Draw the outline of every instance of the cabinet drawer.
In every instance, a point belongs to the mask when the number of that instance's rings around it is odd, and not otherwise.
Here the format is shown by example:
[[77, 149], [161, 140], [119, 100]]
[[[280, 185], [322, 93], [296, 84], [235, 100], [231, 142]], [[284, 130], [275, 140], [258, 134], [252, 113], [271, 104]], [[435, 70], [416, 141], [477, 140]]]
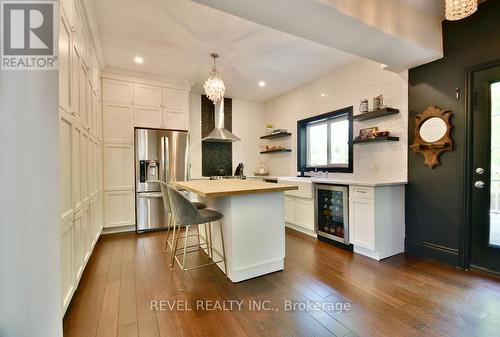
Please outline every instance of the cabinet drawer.
[[361, 198], [374, 199], [374, 189], [373, 187], [359, 186], [349, 186], [349, 196], [353, 198]]

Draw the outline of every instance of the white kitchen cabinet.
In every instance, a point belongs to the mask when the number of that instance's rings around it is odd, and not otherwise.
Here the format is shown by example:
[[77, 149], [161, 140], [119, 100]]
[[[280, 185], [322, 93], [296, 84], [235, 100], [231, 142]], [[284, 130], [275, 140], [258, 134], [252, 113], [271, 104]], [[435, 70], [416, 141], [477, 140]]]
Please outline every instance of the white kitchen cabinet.
[[134, 83], [134, 105], [146, 107], [150, 107], [160, 109], [163, 107], [162, 99], [162, 88], [157, 86], [142, 84], [138, 83]]
[[181, 90], [170, 88], [163, 88], [163, 127], [167, 129], [182, 130], [189, 130], [189, 92], [185, 90]]
[[117, 103], [103, 102], [103, 140], [107, 143], [126, 143], [133, 144], [134, 138], [134, 120], [132, 106], [128, 103]]
[[87, 78], [85, 66], [80, 56], [79, 60], [78, 77], [77, 79], [78, 83], [78, 100], [79, 104], [78, 111], [80, 123], [86, 130], [87, 126]]
[[285, 222], [292, 223], [292, 224], [296, 222], [296, 217], [297, 219], [296, 212], [297, 210], [295, 198], [291, 197], [285, 195], [284, 202], [284, 212]]
[[61, 231], [60, 242], [61, 270], [61, 290], [63, 311], [65, 311], [69, 304], [75, 288], [74, 258], [74, 233], [73, 220], [70, 220], [62, 225]]
[[375, 246], [375, 237], [374, 232], [375, 228], [374, 223], [374, 199], [350, 198], [349, 201], [350, 239], [350, 243], [357, 246], [371, 250], [374, 250]]
[[174, 111], [183, 112], [189, 111], [189, 92], [185, 90], [182, 90], [170, 88], [163, 88], [163, 104], [165, 109], [170, 111]]
[[64, 14], [68, 19], [71, 24], [73, 24], [73, 12], [75, 9], [75, 5], [76, 0], [61, 0], [59, 1], [61, 5], [60, 8], [61, 13], [65, 13]]
[[102, 82], [102, 91], [103, 97], [102, 99], [104, 103], [117, 103], [123, 105], [127, 105], [131, 106], [133, 103], [133, 86], [131, 82], [109, 79], [104, 79]]
[[134, 149], [133, 145], [125, 144], [104, 144], [104, 190], [128, 190], [134, 188]]
[[79, 95], [79, 86], [80, 64], [80, 57], [75, 43], [73, 41], [71, 48], [71, 65], [70, 74], [71, 78], [70, 85], [70, 97], [72, 112], [76, 119], [76, 123], [81, 124], [81, 115]]
[[163, 124], [162, 109], [161, 107], [154, 107], [142, 106], [134, 105], [134, 126], [138, 127], [153, 128], [163, 128]]
[[106, 191], [104, 199], [104, 228], [110, 228], [124, 226], [130, 226], [135, 224], [135, 193], [133, 189], [128, 190], [118, 191]]
[[[92, 46], [86, 39], [85, 25], [78, 0], [62, 0], [61, 4], [59, 32], [59, 127], [60, 207], [60, 248], [62, 308], [64, 312], [71, 300], [100, 231], [103, 221], [102, 211], [100, 211], [98, 202], [102, 202], [102, 158], [102, 149], [99, 138], [99, 105], [100, 99], [98, 78], [100, 77], [99, 68], [97, 61], [93, 66], [91, 75], [84, 59]], [[94, 50], [90, 50], [90, 54], [95, 55]]]
[[163, 117], [162, 115], [163, 123], [163, 127], [167, 129], [178, 130], [188, 130], [189, 120], [189, 116], [188, 112], [182, 111], [171, 111], [163, 108]]
[[93, 102], [92, 85], [88, 72], [85, 72], [85, 81], [86, 89], [85, 87], [86, 95], [86, 127], [89, 132], [92, 132], [93, 128], [93, 116], [92, 118], [93, 105], [92, 100]]
[[297, 211], [296, 220], [296, 224], [308, 230], [309, 231], [314, 232], [315, 228], [314, 219], [314, 199], [296, 198], [296, 207]]
[[349, 186], [349, 231], [350, 242], [353, 246], [354, 252], [379, 260], [404, 252], [404, 233], [405, 229], [404, 216], [404, 185], [394, 185], [392, 186], [378, 186], [374, 187], [360, 186]]
[[295, 179], [288, 179], [284, 178], [277, 180], [281, 184], [293, 185], [298, 186], [298, 190], [285, 191], [284, 205], [285, 211], [285, 222], [287, 226], [312, 236], [316, 236], [314, 220], [314, 209], [313, 186], [311, 182], [298, 181]]
[[71, 41], [71, 29], [69, 23], [64, 15], [60, 15], [59, 24], [59, 53], [58, 57], [59, 75], [59, 106], [68, 112], [72, 114], [71, 89], [71, 56], [72, 52]]

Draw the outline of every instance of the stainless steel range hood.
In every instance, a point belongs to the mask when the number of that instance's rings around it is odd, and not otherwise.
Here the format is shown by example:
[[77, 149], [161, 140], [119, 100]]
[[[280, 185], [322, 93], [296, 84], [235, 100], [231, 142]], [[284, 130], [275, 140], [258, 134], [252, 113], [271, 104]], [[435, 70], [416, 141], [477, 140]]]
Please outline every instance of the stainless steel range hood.
[[228, 130], [224, 128], [224, 99], [221, 99], [215, 106], [215, 127], [210, 133], [207, 137], [203, 138], [202, 141], [211, 142], [233, 142], [241, 140], [240, 138], [236, 136]]

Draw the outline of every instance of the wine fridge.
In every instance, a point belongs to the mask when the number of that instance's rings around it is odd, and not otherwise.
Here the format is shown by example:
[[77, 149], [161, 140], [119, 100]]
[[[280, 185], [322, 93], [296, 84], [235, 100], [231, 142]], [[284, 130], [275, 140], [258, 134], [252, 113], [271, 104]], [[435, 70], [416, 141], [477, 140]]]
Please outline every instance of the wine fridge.
[[318, 236], [332, 240], [349, 246], [349, 232], [348, 209], [348, 187], [344, 186], [320, 184], [315, 184], [315, 229]]

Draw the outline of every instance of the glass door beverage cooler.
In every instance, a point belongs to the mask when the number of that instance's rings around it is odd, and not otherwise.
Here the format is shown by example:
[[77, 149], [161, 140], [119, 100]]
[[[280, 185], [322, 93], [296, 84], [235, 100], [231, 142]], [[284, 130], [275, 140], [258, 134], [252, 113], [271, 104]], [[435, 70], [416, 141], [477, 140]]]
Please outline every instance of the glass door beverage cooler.
[[348, 196], [348, 187], [346, 186], [315, 184], [315, 227], [318, 237], [326, 238], [349, 246]]

